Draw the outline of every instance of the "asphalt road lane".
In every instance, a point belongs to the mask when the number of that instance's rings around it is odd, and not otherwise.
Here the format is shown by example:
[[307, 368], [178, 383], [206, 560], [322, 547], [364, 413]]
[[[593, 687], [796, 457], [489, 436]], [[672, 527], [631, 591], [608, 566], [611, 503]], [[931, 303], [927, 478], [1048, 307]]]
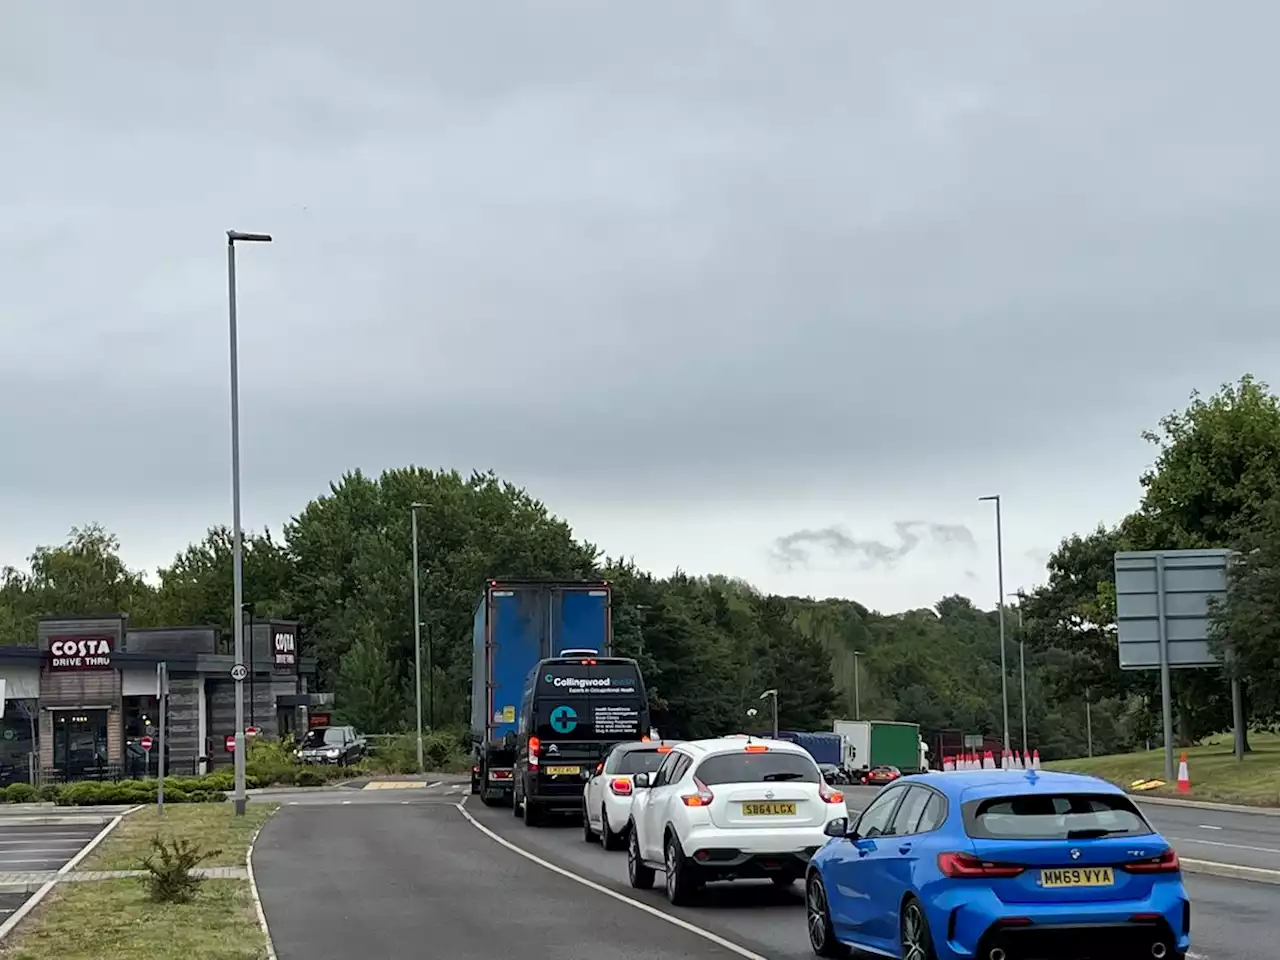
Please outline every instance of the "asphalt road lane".
[[1151, 804], [1138, 802], [1146, 818], [1172, 843], [1179, 854], [1189, 858], [1280, 870], [1280, 817], [1259, 814], [1177, 807], [1165, 804]]
[[[567, 817], [546, 828], [527, 828], [507, 810], [485, 808], [468, 802], [465, 809], [485, 826], [529, 852], [672, 915], [684, 918], [766, 957], [782, 960], [812, 960], [804, 925], [803, 899], [799, 883], [792, 891], [780, 891], [768, 883], [738, 882], [712, 885], [698, 907], [671, 909], [661, 891], [661, 876], [653, 891], [632, 891], [627, 880], [625, 852], [607, 853], [597, 844], [584, 843], [580, 824]], [[1200, 960], [1252, 960], [1275, 955], [1274, 945], [1280, 942], [1280, 917], [1275, 910], [1276, 886], [1191, 875], [1184, 877], [1193, 902], [1193, 955]], [[876, 788], [854, 788], [848, 802], [851, 809], [861, 809], [876, 792]]]
[[60, 824], [5, 823], [0, 819], [0, 872], [17, 872], [56, 871], [71, 859], [103, 829], [104, 824], [99, 822]]
[[565, 878], [502, 847], [470, 824], [447, 797], [431, 802], [404, 804], [321, 805], [283, 809], [266, 824], [254, 849], [254, 870], [279, 960], [343, 960], [347, 958], [489, 960], [500, 955], [532, 960], [730, 960], [734, 953]]

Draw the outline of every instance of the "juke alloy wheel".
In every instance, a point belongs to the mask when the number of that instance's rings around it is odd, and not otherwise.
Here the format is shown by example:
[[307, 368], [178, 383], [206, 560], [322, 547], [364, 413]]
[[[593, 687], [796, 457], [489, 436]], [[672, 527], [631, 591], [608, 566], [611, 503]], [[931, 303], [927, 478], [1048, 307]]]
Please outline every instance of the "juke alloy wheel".
[[665, 883], [667, 898], [672, 905], [683, 906], [691, 902], [697, 885], [688, 866], [682, 849], [676, 836], [673, 832], [668, 838], [665, 850]]
[[651, 889], [655, 880], [655, 870], [643, 863], [640, 854], [635, 824], [631, 821], [628, 832], [629, 837], [627, 850], [628, 854], [628, 873], [631, 886], [636, 889], [645, 890]]

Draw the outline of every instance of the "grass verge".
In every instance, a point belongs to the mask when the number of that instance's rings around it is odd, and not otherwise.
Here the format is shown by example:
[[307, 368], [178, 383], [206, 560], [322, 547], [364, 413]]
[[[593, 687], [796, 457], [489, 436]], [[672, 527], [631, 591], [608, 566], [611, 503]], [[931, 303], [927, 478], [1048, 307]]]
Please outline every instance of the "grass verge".
[[153, 805], [126, 816], [117, 828], [76, 868], [81, 871], [141, 870], [140, 860], [151, 852], [151, 841], [157, 834], [165, 838], [181, 837], [196, 841], [203, 850], [220, 850], [219, 855], [201, 863], [201, 867], [228, 866], [243, 866], [248, 846], [255, 832], [278, 805], [254, 801], [248, 804], [245, 816], [237, 818], [231, 803], [193, 804], [166, 806], [164, 816], [159, 818]]
[[[1251, 732], [1249, 739], [1251, 750], [1241, 762], [1235, 759], [1231, 734], [1214, 737], [1186, 750], [1191, 788], [1188, 794], [1178, 794], [1175, 781], [1154, 789], [1139, 792], [1149, 795], [1260, 806], [1280, 806], [1280, 735]], [[1136, 781], [1163, 779], [1163, 750], [1157, 749], [1136, 753], [1058, 761], [1044, 764], [1045, 768], [1095, 775], [1130, 790]], [[1175, 764], [1180, 754], [1179, 750], [1175, 755]]]
[[266, 957], [265, 940], [257, 921], [248, 881], [236, 880], [206, 880], [193, 903], [181, 905], [152, 903], [138, 878], [60, 884], [13, 935], [2, 955], [8, 960], [212, 960], [261, 960]]

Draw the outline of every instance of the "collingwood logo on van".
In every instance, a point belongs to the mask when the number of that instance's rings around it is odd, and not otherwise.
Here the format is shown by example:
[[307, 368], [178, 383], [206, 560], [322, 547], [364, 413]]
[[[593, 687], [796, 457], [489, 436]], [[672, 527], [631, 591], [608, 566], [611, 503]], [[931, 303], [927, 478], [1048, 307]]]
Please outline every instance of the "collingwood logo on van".
[[551, 681], [555, 687], [589, 687], [628, 686], [633, 682], [629, 679], [615, 681], [611, 678], [556, 677]]

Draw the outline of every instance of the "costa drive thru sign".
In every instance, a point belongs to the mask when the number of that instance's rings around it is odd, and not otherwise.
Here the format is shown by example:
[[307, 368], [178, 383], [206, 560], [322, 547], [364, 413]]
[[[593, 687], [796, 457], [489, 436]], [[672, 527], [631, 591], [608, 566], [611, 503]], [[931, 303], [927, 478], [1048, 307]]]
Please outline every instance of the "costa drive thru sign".
[[50, 640], [51, 670], [93, 670], [110, 669], [113, 650], [113, 641], [111, 637], [102, 636], [92, 637], [56, 637]]
[[292, 627], [286, 627], [276, 626], [273, 631], [273, 662], [276, 670], [295, 670], [297, 665], [297, 636]]

